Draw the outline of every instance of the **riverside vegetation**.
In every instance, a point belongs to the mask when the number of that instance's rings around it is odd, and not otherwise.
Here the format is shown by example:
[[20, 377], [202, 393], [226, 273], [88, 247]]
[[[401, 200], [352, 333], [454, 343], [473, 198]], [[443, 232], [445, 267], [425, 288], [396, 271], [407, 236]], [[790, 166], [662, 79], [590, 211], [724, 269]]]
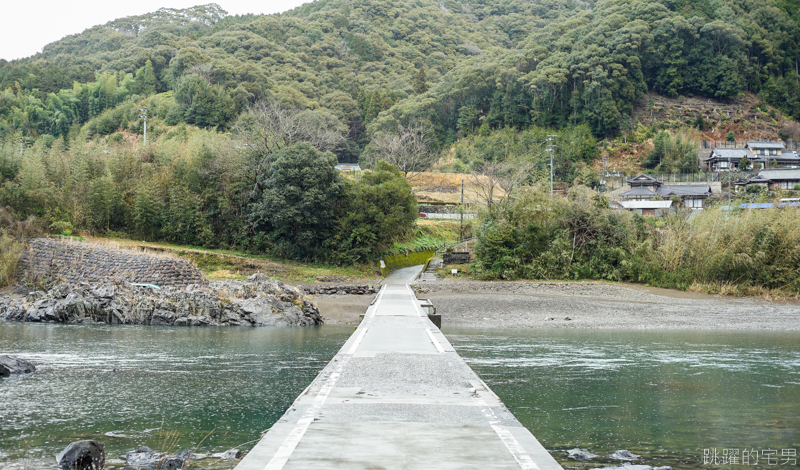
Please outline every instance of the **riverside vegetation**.
[[[797, 291], [793, 230], [782, 221], [791, 211], [725, 215], [712, 210], [690, 223], [677, 216], [654, 222], [606, 209], [602, 200], [575, 192], [565, 201], [549, 200], [533, 189], [548, 178], [546, 139], [554, 135], [555, 178], [564, 185], [597, 186], [598, 140], [638, 134], [644, 142], [655, 136], [647, 166], [676, 172], [695, 168], [696, 134], [683, 130], [670, 134], [632, 122], [634, 107], [649, 91], [670, 97], [695, 96], [731, 101], [745, 93], [757, 95], [765, 118], [800, 117], [800, 5], [797, 0], [722, 1], [612, 0], [455, 3], [449, 0], [393, 3], [382, 0], [316, 1], [282, 14], [230, 16], [215, 3], [118, 19], [48, 45], [34, 57], [0, 64], [0, 206], [7, 217], [56, 234], [84, 233], [237, 251], [302, 261], [346, 265], [370, 263], [383, 254], [438, 246], [442, 241], [422, 238], [415, 224], [415, 201], [405, 176], [430, 168], [437, 159], [445, 170], [478, 173], [486, 178], [486, 215], [477, 228], [480, 245], [474, 273], [485, 278], [593, 278], [654, 283], [685, 288], [694, 284], [733, 285]], [[0, 224], [0, 283], [8, 283], [24, 236], [9, 223]], [[372, 170], [344, 178], [333, 165], [357, 160]], [[700, 115], [692, 125], [701, 129], [708, 124]], [[143, 109], [148, 117], [145, 143]]]
[[698, 290], [734, 294], [799, 296], [800, 285], [800, 209], [796, 207], [777, 208], [770, 210], [742, 210], [726, 211], [715, 207], [705, 210], [692, 220], [687, 222], [688, 212], [676, 211], [663, 218], [644, 217], [625, 211], [610, 209], [606, 198], [585, 188], [573, 188], [567, 198], [553, 197], [539, 189], [523, 190], [517, 199], [490, 217], [486, 217], [478, 231], [473, 275], [482, 279], [595, 279], [644, 283], [661, 287]]

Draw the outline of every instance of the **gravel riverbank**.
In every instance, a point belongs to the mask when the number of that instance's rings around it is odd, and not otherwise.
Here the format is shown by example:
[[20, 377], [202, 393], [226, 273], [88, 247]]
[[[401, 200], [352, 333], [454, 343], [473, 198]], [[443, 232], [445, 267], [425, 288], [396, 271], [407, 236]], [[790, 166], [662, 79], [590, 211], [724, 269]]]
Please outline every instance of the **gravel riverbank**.
[[443, 317], [443, 325], [488, 328], [569, 328], [598, 329], [696, 329], [719, 330], [800, 330], [800, 305], [793, 303], [770, 302], [752, 298], [737, 298], [644, 287], [635, 285], [592, 282], [503, 282], [445, 281], [415, 286], [418, 298], [429, 298]]
[[[767, 330], [800, 331], [800, 303], [772, 302], [751, 298], [738, 298], [645, 287], [636, 285], [593, 282], [496, 282], [441, 280], [434, 282], [416, 284], [417, 297], [430, 299], [442, 317], [444, 327], [515, 328], [643, 329]], [[374, 296], [334, 295], [312, 296], [327, 323], [340, 324], [357, 324]]]

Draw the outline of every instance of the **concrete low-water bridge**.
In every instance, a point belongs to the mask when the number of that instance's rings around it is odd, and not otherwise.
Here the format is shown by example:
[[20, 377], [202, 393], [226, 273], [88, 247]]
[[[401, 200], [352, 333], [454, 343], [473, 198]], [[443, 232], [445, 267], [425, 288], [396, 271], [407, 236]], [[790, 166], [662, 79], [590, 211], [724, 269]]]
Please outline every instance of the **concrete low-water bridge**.
[[351, 337], [318, 376], [237, 466], [235, 470], [347, 469], [351, 470], [384, 469], [489, 470], [500, 469], [563, 470], [539, 442], [506, 408], [500, 400], [455, 351], [443, 334], [429, 320], [409, 284], [420, 270], [416, 267], [403, 269], [390, 276]]

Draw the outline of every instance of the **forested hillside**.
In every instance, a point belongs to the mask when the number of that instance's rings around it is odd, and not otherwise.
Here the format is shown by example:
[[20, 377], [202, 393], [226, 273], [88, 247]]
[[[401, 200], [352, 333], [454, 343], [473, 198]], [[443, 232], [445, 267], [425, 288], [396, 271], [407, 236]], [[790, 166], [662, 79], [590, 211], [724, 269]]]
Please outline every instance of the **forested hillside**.
[[[298, 107], [330, 109], [349, 130], [350, 151], [358, 153], [371, 133], [364, 134], [364, 125], [374, 132], [410, 118], [431, 120], [440, 143], [451, 142], [486, 123], [490, 128], [589, 124], [596, 136], [607, 136], [627, 127], [633, 101], [650, 89], [665, 96], [698, 95], [726, 100], [747, 89], [788, 114], [800, 118], [800, 87], [798, 80], [800, 2], [796, 0], [700, 0], [605, 0], [594, 3], [562, 0], [455, 2], [451, 1], [322, 0], [280, 15], [230, 17], [214, 3], [185, 10], [162, 10], [148, 15], [119, 19], [51, 44], [34, 57], [0, 65], [0, 132], [22, 131], [31, 137], [68, 135], [71, 125], [80, 125], [129, 100], [136, 102], [154, 93], [172, 93], [152, 111], [169, 126], [181, 122], [226, 130], [246, 105], [272, 96]], [[138, 103], [92, 127], [91, 133], [108, 134], [121, 127], [136, 129]], [[376, 120], [380, 111], [392, 110]]]
[[[236, 246], [301, 258], [368, 259], [411, 232], [413, 208], [398, 172], [384, 166], [378, 176], [359, 182], [345, 180], [327, 169], [338, 160], [375, 164], [383, 158], [406, 172], [422, 169], [443, 154], [451, 170], [510, 173], [526, 167], [528, 178], [544, 178], [545, 142], [551, 135], [557, 148], [556, 179], [591, 184], [597, 177], [590, 165], [600, 154], [596, 142], [634, 131], [634, 105], [650, 91], [666, 97], [692, 96], [728, 101], [750, 92], [785, 115], [800, 119], [800, 0], [320, 0], [279, 15], [231, 16], [214, 4], [118, 19], [55, 42], [31, 58], [0, 63], [0, 207], [8, 207], [19, 218], [35, 216], [55, 230], [117, 231], [138, 237], [212, 246]], [[321, 164], [319, 172], [305, 176], [322, 181], [319, 194], [288, 194], [278, 183], [299, 180], [294, 165]], [[371, 202], [381, 190], [392, 191], [403, 201], [403, 210], [385, 219], [391, 200]], [[297, 226], [297, 232], [285, 232], [278, 220], [303, 222], [316, 215], [318, 226]], [[303, 210], [289, 214], [275, 213], [275, 201], [293, 200]], [[381, 225], [402, 227], [388, 239], [373, 229]], [[411, 163], [401, 161], [411, 155], [427, 157]], [[147, 115], [147, 143], [143, 142], [145, 107]], [[689, 157], [675, 168], [695, 165]]]

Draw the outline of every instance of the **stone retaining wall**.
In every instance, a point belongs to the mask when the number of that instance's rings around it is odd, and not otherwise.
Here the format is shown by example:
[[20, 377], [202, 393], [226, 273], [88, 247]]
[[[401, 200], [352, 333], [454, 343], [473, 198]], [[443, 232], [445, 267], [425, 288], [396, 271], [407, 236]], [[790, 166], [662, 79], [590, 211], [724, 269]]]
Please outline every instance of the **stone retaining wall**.
[[85, 243], [45, 238], [29, 240], [29, 247], [23, 254], [20, 260], [20, 270], [22, 275], [29, 280], [49, 279], [55, 282], [63, 282], [73, 284], [80, 282], [97, 283], [139, 283], [152, 284], [160, 286], [185, 287], [191, 284], [202, 284], [206, 282], [199, 270], [188, 261], [176, 258], [152, 256]]
[[380, 290], [380, 286], [364, 285], [344, 285], [340, 286], [311, 286], [303, 287], [304, 293], [312, 295], [369, 295], [377, 293]]

